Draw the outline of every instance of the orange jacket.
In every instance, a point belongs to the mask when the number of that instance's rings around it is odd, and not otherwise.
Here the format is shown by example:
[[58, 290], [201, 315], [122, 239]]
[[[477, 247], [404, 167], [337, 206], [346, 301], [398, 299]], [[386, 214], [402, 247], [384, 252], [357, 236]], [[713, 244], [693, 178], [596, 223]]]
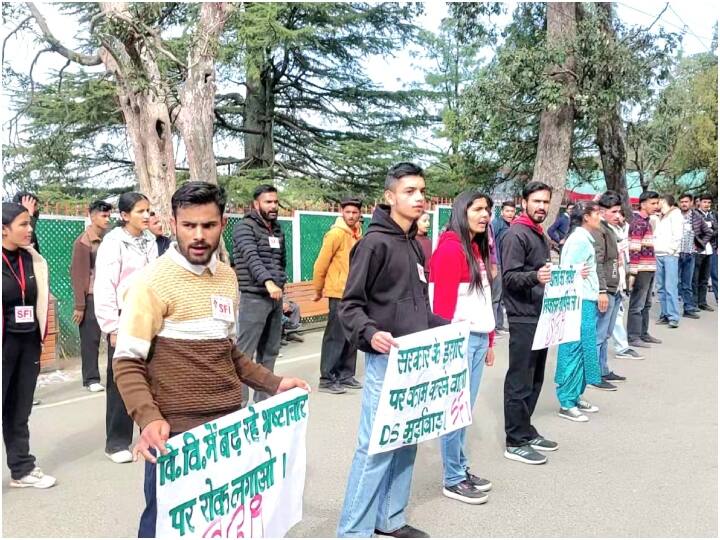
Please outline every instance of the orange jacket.
[[321, 293], [330, 298], [342, 298], [349, 271], [349, 264], [350, 252], [353, 247], [360, 239], [362, 235], [359, 223], [354, 230], [350, 229], [342, 217], [338, 217], [335, 223], [324, 237], [322, 246], [315, 263], [313, 274], [313, 284], [316, 292]]

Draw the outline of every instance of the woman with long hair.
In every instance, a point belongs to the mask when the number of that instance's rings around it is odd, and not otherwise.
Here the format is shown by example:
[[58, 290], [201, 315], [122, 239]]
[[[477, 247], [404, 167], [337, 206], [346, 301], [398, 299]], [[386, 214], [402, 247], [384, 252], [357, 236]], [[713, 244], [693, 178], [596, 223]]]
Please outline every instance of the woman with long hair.
[[560, 344], [558, 351], [555, 380], [557, 396], [560, 403], [559, 416], [575, 422], [586, 422], [590, 419], [583, 413], [600, 410], [581, 398], [587, 384], [601, 383], [601, 375], [596, 345], [596, 329], [599, 289], [594, 240], [592, 231], [600, 227], [601, 215], [598, 203], [591, 201], [580, 201], [573, 208], [570, 218], [570, 233], [565, 242], [561, 256], [561, 265], [583, 265], [584, 271], [581, 289], [575, 292], [582, 301], [580, 341]]
[[26, 208], [16, 203], [2, 203], [2, 210], [2, 376], [2, 426], [8, 466], [11, 472], [10, 487], [50, 488], [57, 480], [41, 471], [30, 451], [28, 422], [33, 403], [33, 396], [40, 369], [41, 346], [47, 332], [49, 296], [49, 279], [47, 263], [32, 246], [33, 232], [30, 214]]
[[133, 423], [126, 410], [119, 392], [114, 382], [112, 363], [124, 295], [137, 272], [158, 257], [158, 248], [155, 236], [149, 231], [150, 211], [149, 201], [145, 195], [134, 192], [127, 192], [120, 196], [118, 203], [122, 224], [105, 235], [96, 255], [96, 273], [94, 285], [94, 301], [96, 317], [102, 331], [107, 335], [108, 345], [107, 377], [106, 386], [106, 456], [115, 463], [124, 463], [132, 461], [132, 455], [129, 449], [132, 440]]
[[[441, 235], [436, 249], [430, 260], [430, 287], [434, 313], [450, 320], [459, 321], [469, 321], [471, 330], [468, 354], [468, 364], [470, 387], [470, 408], [474, 406], [478, 394], [484, 365], [492, 366], [494, 362], [493, 346], [495, 322], [493, 310], [489, 270], [490, 256], [488, 225], [491, 217], [492, 201], [490, 197], [477, 191], [471, 190], [462, 193], [456, 198], [446, 232]], [[440, 438], [444, 473], [443, 495], [470, 504], [481, 504], [487, 501], [491, 483], [470, 473], [465, 451], [466, 427], [447, 434]]]

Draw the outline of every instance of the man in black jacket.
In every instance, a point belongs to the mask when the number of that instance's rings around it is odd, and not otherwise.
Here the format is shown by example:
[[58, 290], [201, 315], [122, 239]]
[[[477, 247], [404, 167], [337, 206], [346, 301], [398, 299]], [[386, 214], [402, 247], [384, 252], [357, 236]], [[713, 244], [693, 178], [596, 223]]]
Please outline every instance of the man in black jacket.
[[547, 349], [531, 350], [534, 336], [542, 306], [545, 285], [551, 278], [550, 252], [548, 242], [540, 225], [546, 219], [551, 197], [551, 188], [544, 183], [533, 181], [524, 186], [522, 197], [524, 214], [514, 220], [502, 243], [504, 300], [510, 329], [509, 352], [509, 364], [504, 387], [504, 404], [506, 439], [505, 458], [528, 464], [544, 464], [548, 459], [537, 451], [555, 451], [559, 444], [542, 437], [530, 422], [543, 384]]
[[[286, 271], [285, 240], [282, 230], [277, 220], [279, 202], [276, 188], [270, 185], [260, 185], [255, 190], [252, 210], [233, 229], [233, 261], [239, 284], [240, 298], [237, 347], [251, 357], [255, 354], [255, 361], [272, 371], [279, 352], [282, 333], [282, 302], [283, 288], [287, 281]], [[243, 407], [248, 403], [250, 390], [243, 386]], [[254, 402], [266, 399], [269, 395], [255, 391]]]
[[712, 201], [712, 195], [708, 194], [704, 194], [699, 197], [699, 202], [695, 211], [705, 223], [711, 232], [709, 241], [696, 248], [695, 259], [695, 264], [693, 278], [693, 287], [695, 306], [701, 310], [706, 311], [714, 311], [714, 308], [708, 305], [707, 300], [707, 285], [711, 275], [712, 255], [717, 253], [718, 225], [718, 217], [711, 211]]
[[417, 230], [416, 221], [425, 211], [425, 183], [422, 169], [410, 163], [400, 163], [389, 171], [385, 184], [385, 197], [389, 205], [378, 205], [365, 237], [354, 246], [350, 255], [350, 269], [343, 297], [339, 306], [339, 316], [348, 339], [365, 353], [365, 379], [358, 442], [350, 473], [342, 512], [337, 532], [337, 536], [371, 537], [373, 533], [397, 537], [429, 537], [426, 533], [407, 524], [405, 512], [409, 499], [416, 445], [405, 446], [393, 451], [368, 456], [372, 426], [380, 398], [390, 349], [395, 343], [394, 338], [445, 324], [449, 322], [433, 314], [429, 306], [428, 287], [425, 277], [423, 252], [414, 238]]

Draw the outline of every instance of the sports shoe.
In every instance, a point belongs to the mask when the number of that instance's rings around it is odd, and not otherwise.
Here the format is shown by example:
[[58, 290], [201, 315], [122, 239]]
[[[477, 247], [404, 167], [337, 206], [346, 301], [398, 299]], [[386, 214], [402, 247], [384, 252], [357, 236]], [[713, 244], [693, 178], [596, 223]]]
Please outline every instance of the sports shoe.
[[56, 478], [49, 475], [44, 474], [39, 467], [35, 467], [29, 474], [19, 479], [11, 479], [9, 486], [15, 488], [19, 488], [32, 487], [40, 489], [46, 489], [56, 485]]
[[101, 392], [105, 390], [105, 388], [102, 384], [98, 383], [92, 383], [87, 386], [86, 387], [88, 391], [94, 393]]
[[607, 391], [616, 391], [617, 387], [603, 379], [600, 383], [589, 385], [597, 389]]
[[666, 316], [662, 316], [656, 320], [656, 324], [661, 325], [663, 325], [668, 324], [669, 320]]
[[373, 530], [376, 535], [393, 537], [400, 538], [430, 538], [429, 534], [423, 531], [411, 526], [407, 524], [406, 525], [394, 531], [390, 532], [385, 532], [377, 529]]
[[558, 414], [562, 418], [564, 418], [576, 422], [588, 422], [590, 419], [579, 411], [578, 407], [572, 407], [568, 409], [560, 408]]
[[35, 406], [41, 404], [41, 400], [39, 399], [33, 399], [32, 405]]
[[346, 389], [341, 386], [338, 382], [335, 381], [331, 383], [323, 383], [318, 386], [318, 391], [320, 392], [332, 394], [342, 394], [346, 393]]
[[502, 335], [509, 334], [509, 330], [506, 328], [502, 327], [500, 328], [496, 328], [495, 331], [496, 335]]
[[518, 461], [526, 464], [537, 465], [547, 463], [547, 457], [534, 450], [529, 444], [517, 447], [507, 447], [503, 455], [508, 459]]
[[640, 340], [646, 343], [661, 344], [662, 342], [663, 341], [650, 335], [645, 335], [647, 336], [641, 336]]
[[541, 436], [539, 436], [526, 443], [535, 450], [547, 452], [550, 451], [556, 451], [559, 447], [558, 443], [547, 439]]
[[693, 319], [700, 319], [700, 317], [696, 312], [692, 311], [686, 311], [683, 313], [683, 317]]
[[668, 324], [668, 327], [674, 329], [679, 327], [679, 321], [671, 320], [670, 320]]
[[446, 497], [470, 504], [474, 504], [476, 505], [486, 503], [489, 497], [487, 493], [479, 490], [467, 480], [464, 480], [453, 486], [443, 488], [443, 493]]
[[346, 380], [339, 381], [339, 383], [342, 387], [352, 389], [362, 389], [363, 385], [353, 377], [348, 378], [350, 379], [344, 379]]
[[579, 411], [583, 413], [594, 413], [599, 412], [599, 407], [595, 406], [584, 400], [579, 399], [576, 406]]
[[291, 341], [302, 343], [306, 341], [305, 340], [298, 332], [290, 332], [286, 334], [286, 340]]
[[112, 453], [105, 452], [106, 457], [115, 463], [118, 464], [128, 463], [133, 461], [132, 453], [128, 450], [122, 450]]
[[619, 359], [623, 359], [627, 358], [631, 359], [642, 360], [645, 358], [636, 351], [630, 348], [624, 351], [616, 353], [615, 358]]
[[628, 345], [633, 348], [651, 348], [649, 344], [644, 342], [644, 341], [639, 339], [629, 340]]
[[706, 304], [702, 304], [698, 306], [700, 310], [711, 312], [712, 312], [716, 311], [710, 305]]
[[481, 478], [471, 473], [470, 473], [469, 469], [466, 469], [466, 478], [469, 483], [473, 486], [480, 491], [485, 492], [490, 491], [492, 487], [492, 484], [489, 480]]
[[603, 380], [612, 383], [619, 382], [623, 382], [627, 380], [627, 378], [623, 376], [618, 375], [611, 371], [608, 375], [602, 377]]

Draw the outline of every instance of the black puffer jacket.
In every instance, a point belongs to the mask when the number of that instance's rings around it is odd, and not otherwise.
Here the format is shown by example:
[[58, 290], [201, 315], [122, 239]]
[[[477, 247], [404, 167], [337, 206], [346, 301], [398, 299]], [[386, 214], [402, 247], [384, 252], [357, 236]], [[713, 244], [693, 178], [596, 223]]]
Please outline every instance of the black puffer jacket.
[[[239, 284], [239, 291], [265, 295], [269, 295], [264, 283], [270, 279], [279, 287], [283, 288], [287, 281], [285, 247], [285, 239], [281, 228], [277, 220], [268, 226], [257, 212], [253, 210], [235, 225], [233, 232], [233, 261]], [[271, 247], [270, 239], [271, 235], [279, 240], [279, 247]]]

